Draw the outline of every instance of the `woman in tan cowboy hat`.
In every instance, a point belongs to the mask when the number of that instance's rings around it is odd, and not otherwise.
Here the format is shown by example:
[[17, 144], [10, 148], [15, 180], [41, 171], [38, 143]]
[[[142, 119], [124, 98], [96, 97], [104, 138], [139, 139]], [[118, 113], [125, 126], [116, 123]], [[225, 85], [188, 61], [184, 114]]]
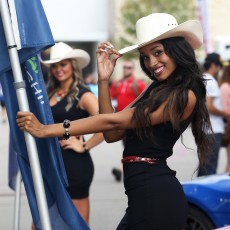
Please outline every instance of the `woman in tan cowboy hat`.
[[[55, 123], [62, 122], [66, 119], [71, 121], [96, 115], [98, 111], [98, 103], [97, 99], [83, 83], [82, 73], [82, 69], [88, 65], [90, 61], [90, 56], [86, 51], [79, 49], [74, 49], [62, 42], [58, 42], [51, 48], [50, 59], [45, 61], [41, 60], [42, 63], [49, 67], [49, 73], [47, 85], [47, 90], [53, 116]], [[60, 144], [62, 148], [62, 153], [69, 183], [68, 192], [79, 212], [86, 222], [89, 223], [89, 189], [93, 178], [94, 168], [92, 160], [89, 151], [91, 149], [103, 140], [102, 134], [95, 134], [90, 139], [85, 142], [82, 136], [76, 137], [76, 135], [71, 136], [68, 140], [60, 140]]]
[[[175, 172], [167, 166], [167, 158], [172, 155], [173, 146], [190, 123], [197, 146], [198, 155], [201, 165], [205, 160], [205, 156], [209, 143], [206, 133], [211, 128], [208, 114], [205, 104], [206, 89], [195, 56], [194, 50], [202, 45], [202, 30], [199, 22], [194, 20], [188, 21], [179, 25], [172, 15], [161, 13], [155, 13], [138, 20], [136, 27], [138, 44], [118, 51], [117, 52], [109, 42], [102, 43], [98, 48], [97, 54], [98, 64], [99, 107], [100, 115], [78, 121], [74, 121], [67, 125], [59, 124], [44, 126], [31, 113], [19, 112], [17, 121], [21, 130], [25, 130], [38, 137], [62, 136], [65, 127], [69, 126], [65, 131], [65, 135], [78, 135], [88, 133], [103, 132], [106, 142], [114, 142], [126, 138], [125, 148], [123, 153], [124, 183], [128, 200], [128, 207], [125, 215], [117, 229], [122, 230], [128, 229], [137, 230], [161, 229], [166, 230], [178, 230], [184, 228], [187, 216], [187, 203], [181, 185], [175, 176]], [[146, 74], [153, 82], [134, 103], [119, 113], [114, 113], [110, 100], [108, 82], [114, 69], [117, 59], [126, 53], [139, 50], [141, 67]]]

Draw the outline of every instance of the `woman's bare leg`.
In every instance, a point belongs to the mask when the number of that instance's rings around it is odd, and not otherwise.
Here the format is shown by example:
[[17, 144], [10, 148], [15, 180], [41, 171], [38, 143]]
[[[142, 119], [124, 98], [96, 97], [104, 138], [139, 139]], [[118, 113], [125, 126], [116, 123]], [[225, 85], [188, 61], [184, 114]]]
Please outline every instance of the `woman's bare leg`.
[[81, 199], [74, 199], [72, 200], [79, 213], [85, 221], [85, 222], [89, 224], [89, 214], [90, 210], [89, 197]]
[[[74, 199], [72, 200], [76, 208], [81, 216], [85, 221], [88, 225], [89, 223], [89, 213], [90, 209], [89, 198], [87, 197], [88, 198], [78, 199]], [[34, 224], [32, 222], [32, 230], [35, 230]]]

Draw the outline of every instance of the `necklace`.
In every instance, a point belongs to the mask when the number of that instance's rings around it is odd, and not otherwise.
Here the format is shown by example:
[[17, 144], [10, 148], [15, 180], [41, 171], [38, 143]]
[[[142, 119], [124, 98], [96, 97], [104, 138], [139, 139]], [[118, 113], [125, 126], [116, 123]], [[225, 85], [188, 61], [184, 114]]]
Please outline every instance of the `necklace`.
[[62, 92], [57, 90], [54, 95], [57, 102], [60, 102], [67, 93], [68, 92]]

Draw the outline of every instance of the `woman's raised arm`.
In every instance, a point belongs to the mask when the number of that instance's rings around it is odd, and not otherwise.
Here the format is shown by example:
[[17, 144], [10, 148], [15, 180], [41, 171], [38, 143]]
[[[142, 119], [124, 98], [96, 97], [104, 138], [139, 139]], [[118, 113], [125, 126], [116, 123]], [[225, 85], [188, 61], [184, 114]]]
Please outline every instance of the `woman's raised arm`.
[[[121, 55], [114, 49], [112, 44], [108, 42], [107, 42], [100, 44], [98, 47], [97, 54], [98, 76], [98, 87], [99, 95], [98, 93], [99, 103], [99, 113], [101, 114], [110, 113], [114, 113], [114, 109], [111, 102], [109, 85], [109, 81], [114, 69], [117, 60]], [[115, 130], [117, 131], [103, 132], [103, 135], [107, 143], [115, 142], [120, 140], [124, 137], [125, 133], [126, 132], [122, 130]]]

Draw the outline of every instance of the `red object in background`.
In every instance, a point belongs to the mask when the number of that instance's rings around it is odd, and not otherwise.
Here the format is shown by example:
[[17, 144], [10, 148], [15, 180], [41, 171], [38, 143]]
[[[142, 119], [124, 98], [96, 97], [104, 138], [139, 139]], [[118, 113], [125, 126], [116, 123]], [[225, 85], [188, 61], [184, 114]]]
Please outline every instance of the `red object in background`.
[[132, 76], [127, 79], [121, 79], [123, 80], [113, 82], [110, 89], [111, 98], [117, 100], [117, 107], [116, 109], [118, 112], [122, 110], [133, 101], [134, 101], [139, 94], [145, 89], [146, 85], [144, 81], [140, 79], [136, 79], [134, 78], [136, 77]]

